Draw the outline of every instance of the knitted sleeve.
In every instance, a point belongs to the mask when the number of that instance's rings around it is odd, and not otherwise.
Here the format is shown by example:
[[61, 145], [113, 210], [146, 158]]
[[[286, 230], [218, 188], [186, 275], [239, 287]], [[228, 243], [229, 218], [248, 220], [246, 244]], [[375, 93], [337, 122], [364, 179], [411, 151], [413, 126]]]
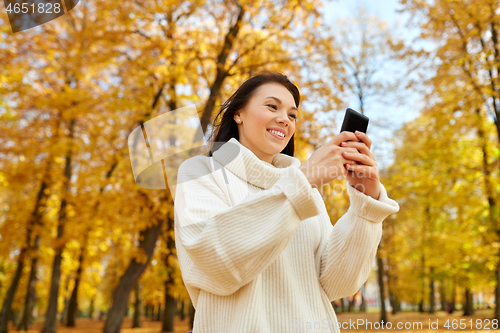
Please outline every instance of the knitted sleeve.
[[347, 182], [346, 186], [350, 199], [350, 206], [346, 214], [341, 217], [333, 227], [329, 219], [322, 219], [326, 229], [319, 252], [320, 258], [320, 268], [319, 281], [330, 301], [355, 294], [366, 281], [373, 266], [376, 253], [382, 234], [382, 221], [388, 216], [399, 211], [399, 206], [396, 201], [388, 198], [385, 187], [381, 184], [381, 191], [379, 201], [357, 190]]
[[178, 183], [176, 187], [174, 208], [176, 249], [183, 279], [187, 283], [214, 294], [223, 296], [231, 294], [254, 279], [271, 264], [287, 246], [301, 221], [319, 214], [320, 208], [313, 198], [313, 190], [304, 174], [295, 166], [289, 166], [283, 176], [269, 189], [247, 197], [237, 205], [231, 206], [230, 201], [215, 181], [207, 165], [202, 159], [192, 158], [182, 163], [178, 171]]

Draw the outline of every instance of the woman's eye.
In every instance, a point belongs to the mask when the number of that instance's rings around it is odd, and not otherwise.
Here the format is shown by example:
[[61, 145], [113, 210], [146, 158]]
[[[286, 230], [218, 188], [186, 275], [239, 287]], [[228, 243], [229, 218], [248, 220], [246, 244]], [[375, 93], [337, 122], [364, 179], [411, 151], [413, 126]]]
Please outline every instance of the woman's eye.
[[[273, 104], [269, 104], [266, 106], [269, 106], [275, 109], [276, 110], [277, 110], [277, 106]], [[296, 120], [297, 118], [298, 117], [294, 114], [290, 114], [290, 116]]]

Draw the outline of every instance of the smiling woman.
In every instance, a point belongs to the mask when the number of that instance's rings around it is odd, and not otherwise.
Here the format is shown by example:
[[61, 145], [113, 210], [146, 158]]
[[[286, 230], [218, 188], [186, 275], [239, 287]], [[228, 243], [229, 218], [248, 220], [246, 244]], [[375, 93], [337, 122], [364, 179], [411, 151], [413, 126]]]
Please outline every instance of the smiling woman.
[[246, 106], [236, 112], [234, 119], [238, 125], [239, 139], [240, 143], [252, 151], [258, 157], [262, 160], [271, 164], [275, 154], [279, 153], [285, 148], [295, 131], [295, 124], [297, 117], [297, 109], [292, 95], [286, 88], [279, 84], [273, 83], [266, 83], [256, 89], [255, 93]]
[[318, 166], [332, 173], [319, 179], [329, 182], [336, 172], [347, 173], [344, 164], [350, 161], [342, 156], [346, 151], [366, 153], [362, 159], [354, 154], [364, 165], [359, 167], [373, 168], [366, 143], [371, 144], [368, 138], [363, 137], [356, 147], [340, 147], [341, 142], [358, 139], [354, 133], [343, 132], [314, 152], [304, 166], [294, 155], [294, 139], [300, 96], [297, 88], [284, 74], [267, 72], [258, 74], [244, 82], [222, 107], [223, 116], [208, 156], [199, 155], [186, 160], [179, 166], [174, 206], [175, 228], [175, 244], [182, 277], [195, 309], [193, 333], [214, 332], [236, 332], [240, 333], [267, 332], [294, 332], [299, 322], [314, 325], [306, 328], [324, 332], [339, 332], [337, 320], [331, 301], [356, 293], [369, 275], [382, 232], [382, 220], [400, 209], [398, 204], [387, 196], [385, 189], [376, 176], [370, 185], [381, 192], [377, 200], [350, 185], [346, 186], [351, 205], [347, 213], [333, 226], [318, 188], [316, 178], [306, 176], [310, 168]]
[[[222, 143], [234, 138], [250, 150], [263, 161], [271, 163], [273, 156], [279, 152], [290, 156], [294, 155], [294, 135], [300, 101], [300, 94], [298, 89], [285, 75], [267, 71], [263, 71], [242, 84], [237, 90], [222, 106], [220, 111], [214, 119], [214, 130], [212, 134], [217, 133], [211, 143]], [[212, 146], [207, 156], [211, 156], [217, 147]], [[222, 116], [221, 123], [217, 124], [218, 118]]]

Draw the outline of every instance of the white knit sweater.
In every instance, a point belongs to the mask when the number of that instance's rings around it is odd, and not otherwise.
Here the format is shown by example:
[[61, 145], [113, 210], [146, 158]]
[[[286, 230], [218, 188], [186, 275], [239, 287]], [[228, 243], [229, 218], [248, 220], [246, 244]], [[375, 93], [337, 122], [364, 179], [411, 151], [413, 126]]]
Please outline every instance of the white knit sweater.
[[273, 333], [296, 332], [339, 332], [331, 301], [355, 294], [368, 278], [382, 234], [382, 221], [389, 215], [399, 211], [398, 203], [389, 198], [382, 184], [380, 198], [376, 200], [353, 188], [349, 183], [346, 187], [350, 198], [350, 208], [333, 227], [320, 193], [309, 184], [305, 176], [299, 169], [301, 163], [299, 159], [280, 153], [275, 155], [272, 164], [262, 161], [250, 150], [232, 138], [213, 153], [212, 157], [197, 155], [183, 162], [179, 167], [174, 205], [176, 250], [183, 280], [196, 310], [194, 321], [193, 333]]

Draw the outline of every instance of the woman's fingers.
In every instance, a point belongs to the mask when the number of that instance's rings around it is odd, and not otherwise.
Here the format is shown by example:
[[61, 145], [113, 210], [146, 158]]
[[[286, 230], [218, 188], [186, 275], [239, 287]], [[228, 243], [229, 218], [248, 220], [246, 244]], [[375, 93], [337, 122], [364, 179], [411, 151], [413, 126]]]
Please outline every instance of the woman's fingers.
[[355, 141], [359, 141], [360, 139], [355, 134], [355, 133], [348, 131], [343, 131], [337, 135], [328, 143], [338, 146], [340, 142], [344, 141], [348, 141], [350, 140]]
[[[345, 155], [346, 152], [353, 154], [359, 154], [359, 152], [356, 148], [350, 147], [345, 147], [345, 149], [342, 149], [341, 152], [341, 156], [343, 160], [343, 164], [348, 163], [358, 163], [352, 159], [353, 158], [348, 156], [350, 155]], [[343, 146], [342, 148], [344, 148]]]
[[356, 142], [348, 141], [346, 142], [342, 142], [340, 145], [341, 147], [346, 148], [356, 148], [358, 152], [364, 154], [368, 156], [372, 159], [376, 159], [375, 158], [365, 143], [361, 142]]
[[357, 174], [361, 174], [362, 172], [363, 176], [361, 177], [365, 177], [371, 179], [378, 179], [378, 175], [375, 168], [373, 166], [361, 165], [356, 165], [348, 163], [345, 166], [346, 170], [355, 172]]
[[362, 164], [372, 166], [376, 164], [374, 162], [371, 158], [364, 154], [358, 153], [356, 153], [345, 151], [343, 153], [344, 158], [355, 161], [361, 162]]
[[370, 149], [371, 149], [372, 142], [365, 133], [357, 131], [355, 133], [356, 137], [358, 137], [361, 141], [365, 143], [369, 150]]

